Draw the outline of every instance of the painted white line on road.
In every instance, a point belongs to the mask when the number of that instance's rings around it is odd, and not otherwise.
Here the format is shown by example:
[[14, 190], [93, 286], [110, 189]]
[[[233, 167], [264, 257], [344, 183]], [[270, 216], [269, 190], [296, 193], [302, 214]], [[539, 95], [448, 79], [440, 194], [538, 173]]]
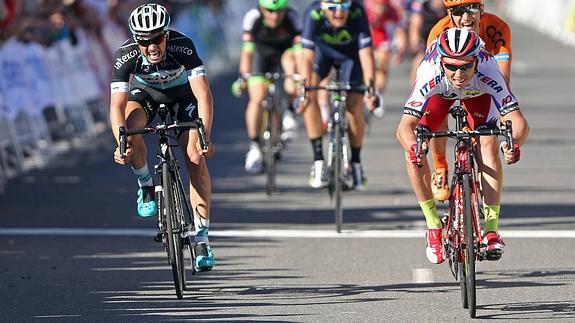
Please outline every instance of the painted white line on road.
[[[375, 230], [357, 231], [345, 230], [340, 233], [338, 233], [333, 230], [288, 230], [271, 229], [267, 230], [216, 230], [210, 231], [210, 236], [219, 237], [288, 238], [422, 238], [426, 235], [424, 230]], [[149, 236], [155, 235], [157, 231], [153, 229], [145, 229], [129, 228], [125, 229], [117, 228], [0, 228], [0, 236], [24, 236], [31, 235], [54, 236]], [[500, 231], [503, 238], [575, 238], [575, 230], [535, 230], [531, 231], [523, 230]]]
[[432, 269], [428, 268], [414, 268], [413, 271], [413, 283], [422, 283], [420, 284], [429, 283], [433, 283], [433, 276]]

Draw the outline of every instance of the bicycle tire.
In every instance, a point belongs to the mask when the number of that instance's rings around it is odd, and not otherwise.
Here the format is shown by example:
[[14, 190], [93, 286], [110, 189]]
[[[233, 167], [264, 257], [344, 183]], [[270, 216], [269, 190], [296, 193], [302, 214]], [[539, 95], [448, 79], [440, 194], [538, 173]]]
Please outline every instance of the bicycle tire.
[[279, 122], [278, 107], [276, 106], [271, 109], [268, 113], [266, 130], [264, 133], [265, 159], [266, 181], [266, 191], [267, 195], [272, 195], [276, 190], [277, 158], [276, 159], [277, 146], [279, 142]]
[[469, 174], [464, 174], [462, 178], [463, 181], [464, 219], [465, 246], [464, 253], [465, 268], [467, 297], [469, 314], [471, 318], [475, 318], [476, 314], [476, 291], [475, 262], [476, 258], [474, 220], [471, 199], [472, 199], [471, 188], [471, 178]]
[[333, 182], [335, 193], [335, 220], [337, 234], [341, 232], [343, 219], [342, 196], [342, 169], [343, 147], [343, 138], [342, 133], [341, 124], [339, 121], [335, 123], [334, 128], [335, 152], [334, 157], [335, 159], [333, 165], [334, 166], [332, 182]]
[[455, 264], [456, 273], [452, 270], [453, 273], [457, 275], [456, 278], [459, 282], [462, 305], [463, 308], [467, 309], [468, 307], [466, 277], [466, 273], [464, 257], [464, 253], [462, 249], [463, 242], [461, 240], [461, 235], [459, 232], [459, 228], [461, 221], [461, 214], [462, 212], [461, 207], [463, 204], [461, 200], [462, 198], [462, 186], [456, 179], [451, 188], [452, 195], [449, 206], [451, 221], [449, 221], [452, 232], [452, 245], [455, 250], [449, 251], [446, 247], [446, 253], [449, 253], [451, 263]]
[[[193, 220], [190, 213], [191, 211], [186, 197], [185, 192], [179, 171], [173, 171], [174, 180], [173, 185], [175, 194], [174, 199], [176, 207], [176, 220], [179, 221], [179, 226], [182, 230], [179, 235], [179, 245], [177, 248], [181, 254], [180, 259], [182, 260], [177, 263], [180, 269], [179, 273], [181, 280], [182, 289], [186, 291], [186, 273], [184, 251], [186, 244], [190, 252], [190, 256], [192, 259], [192, 268], [193, 266], [193, 256], [189, 247], [189, 246], [193, 245], [188, 235], [193, 225]], [[192, 223], [191, 227], [189, 223]]]
[[[190, 238], [190, 234], [193, 234], [194, 230], [194, 220], [193, 211], [188, 200], [186, 195], [186, 191], [184, 188], [180, 173], [175, 173], [178, 190], [181, 194], [179, 199], [185, 207], [181, 208], [182, 212], [181, 215], [186, 227], [187, 233], [186, 237], [182, 236], [182, 239], [186, 240], [187, 238], [188, 243], [184, 243], [184, 245], [187, 245], [188, 253], [190, 257], [190, 262], [192, 270], [192, 275], [196, 273], [195, 266], [195, 260], [193, 248], [195, 239], [192, 235]], [[184, 267], [183, 274], [184, 280], [184, 290], [187, 290], [187, 282], [185, 272], [185, 265]]]
[[178, 299], [183, 298], [184, 285], [182, 275], [183, 256], [181, 240], [178, 227], [179, 226], [176, 214], [175, 195], [173, 190], [174, 186], [174, 180], [167, 161], [162, 165], [162, 179], [164, 190], [165, 223], [168, 245], [168, 250], [167, 248], [169, 262], [172, 270], [173, 277], [176, 295]]

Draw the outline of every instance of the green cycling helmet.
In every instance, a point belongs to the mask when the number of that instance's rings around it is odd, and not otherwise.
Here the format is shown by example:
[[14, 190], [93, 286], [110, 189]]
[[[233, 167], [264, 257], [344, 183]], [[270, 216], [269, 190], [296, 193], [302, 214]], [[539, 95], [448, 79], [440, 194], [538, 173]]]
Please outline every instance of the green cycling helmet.
[[284, 9], [287, 7], [288, 1], [289, 0], [259, 0], [259, 5], [264, 8], [273, 11]]

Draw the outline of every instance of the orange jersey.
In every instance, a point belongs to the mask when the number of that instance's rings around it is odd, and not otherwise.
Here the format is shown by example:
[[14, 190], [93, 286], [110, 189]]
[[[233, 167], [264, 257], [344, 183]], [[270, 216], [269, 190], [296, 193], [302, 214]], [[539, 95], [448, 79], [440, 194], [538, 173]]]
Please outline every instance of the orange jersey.
[[[495, 15], [487, 13], [483, 13], [480, 22], [480, 31], [479, 35], [485, 43], [486, 50], [496, 58], [496, 60], [511, 60], [511, 30], [507, 23]], [[440, 20], [431, 30], [427, 42], [427, 47], [434, 40], [444, 31], [454, 26], [450, 16], [448, 15]]]

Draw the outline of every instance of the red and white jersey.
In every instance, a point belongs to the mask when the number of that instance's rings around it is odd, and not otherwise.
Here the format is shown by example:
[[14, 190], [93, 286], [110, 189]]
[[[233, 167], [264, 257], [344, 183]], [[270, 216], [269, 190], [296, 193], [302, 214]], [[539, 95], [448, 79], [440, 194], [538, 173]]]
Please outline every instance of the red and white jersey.
[[456, 88], [450, 83], [445, 74], [441, 65], [441, 57], [438, 52], [437, 47], [437, 43], [433, 42], [429, 47], [425, 56], [418, 68], [416, 82], [404, 107], [404, 113], [413, 115], [420, 118], [424, 115], [429, 103], [429, 99], [436, 94], [445, 99], [454, 100], [458, 99], [463, 100], [480, 96], [484, 94], [489, 94], [492, 98], [492, 104], [496, 109], [490, 113], [498, 113], [504, 115], [514, 110], [518, 109], [518, 102], [508, 87], [504, 78], [494, 57], [483, 49], [478, 56], [477, 68], [470, 84], [464, 88], [460, 89]]

